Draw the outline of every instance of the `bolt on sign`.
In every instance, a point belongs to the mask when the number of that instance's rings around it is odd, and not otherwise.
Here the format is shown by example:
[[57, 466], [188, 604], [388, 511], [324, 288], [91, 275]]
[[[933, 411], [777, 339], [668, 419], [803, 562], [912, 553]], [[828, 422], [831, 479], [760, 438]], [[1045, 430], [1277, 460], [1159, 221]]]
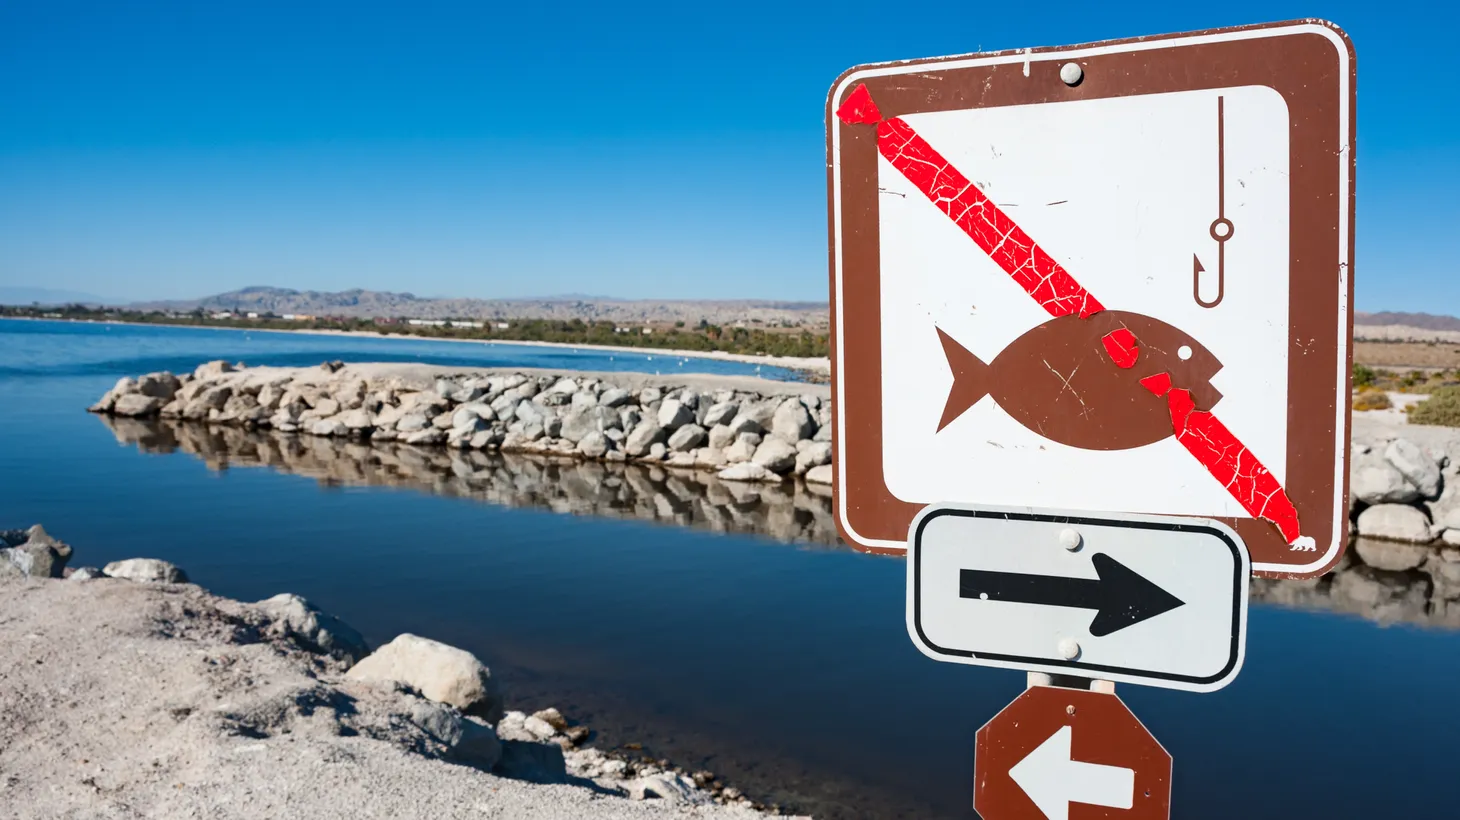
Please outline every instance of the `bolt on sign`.
[[1346, 542], [1354, 192], [1355, 54], [1344, 32], [1324, 21], [1296, 22], [1111, 42], [858, 66], [836, 80], [827, 105], [837, 518], [847, 542], [869, 551], [902, 552], [912, 519], [926, 504], [952, 502], [1210, 518], [1237, 531], [1259, 577], [1312, 577], [1337, 563]]
[[1115, 694], [1039, 686], [1030, 687], [976, 733], [975, 784], [973, 807], [986, 820], [1088, 820], [1099, 818], [1130, 820], [1166, 820], [1170, 815], [1172, 758]]

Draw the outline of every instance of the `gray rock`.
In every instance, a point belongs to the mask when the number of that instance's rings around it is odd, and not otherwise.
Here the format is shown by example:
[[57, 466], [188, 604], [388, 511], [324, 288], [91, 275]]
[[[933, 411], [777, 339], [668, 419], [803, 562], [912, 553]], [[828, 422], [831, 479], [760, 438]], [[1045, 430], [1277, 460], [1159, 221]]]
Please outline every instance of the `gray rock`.
[[759, 434], [765, 431], [762, 425], [753, 417], [745, 412], [741, 412], [730, 422], [729, 426], [734, 434], [750, 433]]
[[717, 475], [720, 480], [742, 482], [756, 482], [777, 479], [776, 475], [768, 470], [762, 465], [751, 462], [740, 462], [732, 465], [718, 472]]
[[135, 558], [109, 563], [103, 569], [104, 574], [110, 577], [127, 579], [135, 582], [154, 583], [188, 583], [188, 578], [185, 572], [171, 563], [157, 559]]
[[399, 636], [350, 668], [345, 677], [350, 679], [374, 684], [401, 683], [411, 687], [433, 701], [449, 704], [469, 715], [478, 715], [490, 723], [500, 720], [503, 714], [502, 698], [498, 684], [487, 667], [469, 652], [432, 640], [407, 633]]
[[647, 455], [651, 460], [662, 460], [668, 452], [667, 446], [662, 442], [654, 442], [649, 449]]
[[694, 449], [704, 442], [706, 437], [706, 431], [697, 425], [691, 424], [686, 424], [675, 431], [668, 440], [668, 448], [674, 452], [687, 452]]
[[1360, 558], [1364, 563], [1376, 569], [1391, 571], [1406, 571], [1415, 569], [1422, 565], [1432, 552], [1431, 548], [1421, 544], [1406, 543], [1378, 540], [1361, 537], [1356, 540], [1354, 547]]
[[425, 415], [418, 413], [409, 413], [400, 417], [395, 424], [395, 428], [398, 433], [412, 433], [425, 430], [431, 426], [429, 420]]
[[445, 431], [452, 429], [453, 425], [453, 413], [449, 412], [443, 412], [435, 416], [431, 421], [431, 427], [438, 430]]
[[826, 464], [809, 469], [804, 476], [805, 480], [809, 483], [828, 485], [832, 484], [834, 479], [833, 468], [830, 464]]
[[358, 632], [334, 616], [321, 611], [300, 596], [284, 593], [256, 603], [255, 607], [269, 617], [271, 634], [291, 637], [311, 650], [356, 663], [369, 654], [369, 646]]
[[694, 420], [693, 410], [675, 399], [668, 399], [663, 402], [658, 411], [657, 420], [660, 426], [666, 429], [675, 430], [685, 425], [692, 424]]
[[357, 431], [367, 429], [373, 427], [373, 421], [370, 413], [363, 408], [360, 408], [344, 412], [339, 418], [339, 422], [350, 431]]
[[660, 401], [663, 397], [663, 393], [658, 387], [646, 387], [639, 392], [639, 405], [646, 406], [652, 403]]
[[541, 406], [529, 400], [522, 400], [516, 407], [516, 418], [527, 424], [537, 423], [542, 424], [548, 416], [547, 411]]
[[164, 402], [161, 398], [134, 393], [118, 396], [113, 406], [112, 412], [119, 416], [132, 417], [145, 417], [155, 414], [162, 406]]
[[1386, 448], [1384, 456], [1424, 498], [1437, 498], [1440, 493], [1441, 470], [1437, 462], [1417, 445], [1405, 439], [1396, 439]]
[[7, 562], [27, 577], [40, 578], [60, 578], [64, 576], [65, 566], [72, 553], [71, 548], [58, 542], [49, 543], [43, 539], [33, 538], [18, 546], [0, 550], [0, 560]]
[[804, 404], [797, 398], [784, 400], [776, 410], [771, 421], [771, 435], [793, 444], [803, 439], [808, 439], [815, 433], [816, 427]]
[[578, 443], [577, 450], [586, 457], [593, 458], [601, 458], [609, 451], [609, 442], [603, 433], [594, 431], [583, 436]]
[[712, 802], [711, 798], [704, 792], [696, 788], [693, 782], [679, 774], [671, 772], [663, 772], [636, 778], [625, 783], [624, 788], [633, 800], [660, 800], [666, 805], [704, 805]]
[[493, 773], [510, 778], [539, 784], [567, 782], [566, 762], [563, 751], [558, 745], [524, 740], [507, 740], [502, 743], [502, 756]]
[[1460, 529], [1454, 528], [1450, 528], [1443, 531], [1441, 538], [1445, 543], [1453, 545], [1460, 545]]
[[447, 433], [443, 430], [432, 428], [429, 428], [408, 434], [404, 437], [403, 441], [408, 444], [419, 445], [426, 445], [439, 444], [445, 441], [447, 437]]
[[644, 420], [631, 430], [625, 442], [624, 451], [629, 457], [641, 457], [649, 453], [651, 447], [656, 444], [662, 444], [666, 437], [665, 431], [657, 424], [651, 420]]
[[502, 757], [503, 747], [493, 727], [481, 719], [474, 716], [465, 716], [460, 722], [461, 732], [460, 738], [453, 750], [453, 756], [458, 760], [485, 770], [490, 770], [498, 765]]
[[193, 371], [193, 378], [200, 380], [212, 378], [227, 373], [234, 372], [235, 368], [231, 363], [223, 360], [215, 360], [200, 365]]
[[93, 580], [99, 578], [107, 577], [101, 569], [94, 567], [86, 566], [77, 568], [67, 576], [67, 580], [80, 581]]
[[753, 442], [749, 437], [755, 434], [741, 434], [730, 446], [724, 449], [724, 453], [728, 462], [733, 463], [748, 462], [754, 457], [758, 444]]
[[341, 405], [336, 399], [326, 397], [315, 402], [311, 410], [304, 414], [307, 417], [325, 418], [333, 416], [339, 413], [341, 409]]
[[739, 410], [739, 405], [731, 400], [713, 404], [708, 409], [702, 423], [709, 428], [718, 425], [724, 425], [728, 427], [729, 423], [733, 421]]
[[608, 408], [596, 405], [571, 410], [563, 417], [559, 435], [566, 440], [577, 443], [591, 433], [599, 433], [618, 426], [620, 422], [618, 413]]
[[488, 430], [479, 432], [472, 436], [468, 443], [469, 447], [480, 450], [495, 445], [500, 445], [502, 438], [502, 434], [494, 430]]
[[570, 403], [572, 407], [577, 408], [591, 407], [598, 406], [598, 400], [596, 395], [589, 391], [580, 391], [572, 395]]
[[557, 381], [544, 392], [551, 394], [561, 394], [569, 396], [580, 391], [579, 385], [577, 381], [570, 377], [563, 377]]
[[341, 436], [349, 434], [349, 428], [340, 420], [331, 418], [314, 422], [310, 427], [310, 431], [313, 435], [322, 436]]
[[723, 450], [735, 441], [735, 434], [728, 425], [722, 424], [717, 424], [709, 429], [708, 436], [708, 446], [713, 449], [719, 450]]
[[1421, 497], [1420, 491], [1406, 479], [1398, 469], [1384, 459], [1363, 458], [1355, 462], [1350, 475], [1350, 490], [1352, 495], [1361, 502], [1372, 504], [1406, 503], [1417, 500]]
[[524, 730], [538, 740], [548, 740], [558, 734], [558, 729], [536, 715], [532, 715], [524, 719], [523, 726]]
[[549, 408], [565, 406], [571, 402], [571, 394], [556, 392], [544, 392], [533, 400], [541, 406]]
[[632, 431], [643, 419], [642, 415], [637, 408], [629, 406], [619, 408], [620, 428], [626, 431]]
[[470, 417], [489, 422], [496, 419], [496, 413], [489, 405], [478, 403], [461, 404], [452, 414], [452, 422], [454, 427], [468, 426]]
[[434, 391], [438, 396], [446, 397], [460, 389], [461, 385], [454, 380], [445, 378], [438, 378], [435, 382], [434, 387]]
[[619, 388], [611, 388], [604, 391], [598, 398], [598, 404], [605, 407], [616, 408], [625, 405], [629, 402], [630, 396], [629, 391]]
[[1416, 507], [1403, 504], [1376, 504], [1363, 510], [1358, 517], [1358, 529], [1361, 536], [1402, 541], [1427, 543], [1433, 539], [1430, 524], [1424, 512]]
[[832, 442], [833, 429], [829, 418], [819, 427], [812, 441], [821, 442]]
[[791, 471], [795, 466], [797, 453], [794, 447], [783, 439], [773, 437], [766, 440], [756, 449], [751, 462], [758, 464], [775, 473], [783, 474]]
[[145, 375], [138, 379], [136, 385], [136, 391], [143, 395], [160, 399], [164, 402], [171, 401], [182, 386], [180, 382], [172, 373], [164, 371]]
[[803, 474], [813, 468], [830, 464], [831, 460], [831, 444], [822, 442], [812, 442], [808, 446], [799, 449], [796, 457], [795, 470], [798, 474]]

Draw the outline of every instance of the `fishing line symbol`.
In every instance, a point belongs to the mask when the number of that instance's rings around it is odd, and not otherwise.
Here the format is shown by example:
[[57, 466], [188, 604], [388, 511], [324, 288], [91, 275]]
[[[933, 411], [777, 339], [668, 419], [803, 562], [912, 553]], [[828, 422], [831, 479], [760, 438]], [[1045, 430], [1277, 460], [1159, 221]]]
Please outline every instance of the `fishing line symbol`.
[[1215, 299], [1209, 301], [1202, 298], [1201, 287], [1202, 274], [1205, 270], [1197, 255], [1193, 253], [1193, 295], [1197, 304], [1204, 308], [1214, 308], [1220, 304], [1224, 297], [1225, 261], [1225, 243], [1232, 238], [1234, 231], [1233, 223], [1225, 215], [1225, 189], [1224, 96], [1218, 96], [1217, 103], [1218, 217], [1210, 224], [1209, 233], [1218, 245], [1217, 290]]

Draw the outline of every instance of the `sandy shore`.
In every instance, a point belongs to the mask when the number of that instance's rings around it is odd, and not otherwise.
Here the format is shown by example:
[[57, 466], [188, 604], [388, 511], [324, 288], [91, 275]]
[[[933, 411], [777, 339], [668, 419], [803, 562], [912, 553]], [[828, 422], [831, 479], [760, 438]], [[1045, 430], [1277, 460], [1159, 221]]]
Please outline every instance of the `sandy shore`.
[[[449, 705], [465, 691], [459, 685], [435, 694], [429, 682], [404, 686], [379, 677], [381, 665], [362, 673], [388, 646], [356, 664], [367, 648], [348, 627], [322, 613], [278, 607], [279, 598], [253, 605], [215, 596], [192, 584], [78, 571], [68, 578], [42, 577], [65, 561], [34, 542], [17, 551], [32, 577], [24, 577], [10, 554], [0, 556], [0, 741], [0, 815], [9, 818], [433, 818], [521, 818], [525, 820], [667, 818], [742, 820], [763, 816], [734, 793], [701, 778], [580, 748], [560, 716], [550, 710], [530, 716], [501, 710], [501, 694], [489, 689], [494, 714]], [[463, 681], [460, 668], [417, 653], [401, 674]], [[49, 555], [48, 567], [28, 560]]]
[[[648, 357], [708, 359], [753, 364], [826, 374], [830, 374], [830, 362], [828, 357], [784, 357], [643, 347], [633, 347], [529, 341], [467, 339], [427, 337], [404, 334], [384, 334], [376, 332], [317, 329], [304, 329], [292, 330], [265, 328], [225, 327], [202, 325], [184, 325], [155, 323], [95, 322], [84, 320], [88, 323], [236, 331], [306, 335], [445, 342], [481, 345], [511, 345], [529, 347], [552, 348], [574, 351], [593, 351], [628, 354], [641, 354]], [[67, 321], [53, 319], [39, 321]]]

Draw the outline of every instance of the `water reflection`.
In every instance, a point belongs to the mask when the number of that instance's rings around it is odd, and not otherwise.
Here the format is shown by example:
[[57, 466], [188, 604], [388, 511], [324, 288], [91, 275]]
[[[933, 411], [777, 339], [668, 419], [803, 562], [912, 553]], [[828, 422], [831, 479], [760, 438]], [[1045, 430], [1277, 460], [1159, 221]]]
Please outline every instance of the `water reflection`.
[[799, 482], [778, 485], [720, 481], [713, 473], [638, 464], [584, 462], [573, 459], [405, 445], [392, 442], [365, 443], [343, 439], [285, 434], [187, 422], [100, 417], [120, 442], [150, 453], [184, 452], [198, 457], [215, 471], [236, 467], [266, 467], [340, 486], [383, 486], [416, 489], [444, 496], [467, 498], [504, 506], [546, 509], [559, 513], [645, 520], [727, 533], [756, 534], [782, 542], [842, 548], [832, 515], [830, 487]]
[[[646, 520], [727, 533], [753, 534], [787, 543], [845, 549], [836, 531], [829, 488], [806, 484], [764, 485], [721, 481], [712, 473], [637, 464], [607, 464], [516, 454], [504, 454], [283, 434], [175, 421], [98, 417], [120, 441], [150, 453], [188, 452], [214, 469], [259, 466], [309, 477], [330, 485], [399, 487], [507, 506], [545, 509], [560, 513]], [[1390, 571], [1368, 566], [1353, 549], [1334, 573], [1311, 581], [1254, 580], [1250, 592], [1254, 603], [1359, 616], [1372, 621], [1460, 629], [1460, 548], [1436, 548], [1412, 570]]]

